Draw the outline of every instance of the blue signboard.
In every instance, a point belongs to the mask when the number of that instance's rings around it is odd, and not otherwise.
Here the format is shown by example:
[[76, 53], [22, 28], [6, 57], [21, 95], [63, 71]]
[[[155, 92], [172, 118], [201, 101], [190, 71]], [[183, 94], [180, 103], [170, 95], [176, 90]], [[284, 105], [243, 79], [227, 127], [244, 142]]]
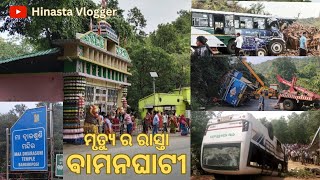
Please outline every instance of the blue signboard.
[[47, 111], [46, 107], [39, 107], [41, 108], [30, 109], [25, 112], [20, 118], [11, 128], [11, 171], [48, 171], [47, 162]]
[[243, 94], [246, 89], [247, 86], [246, 83], [243, 82], [235, 78], [232, 78], [232, 79], [224, 96], [223, 100], [230, 104], [234, 106], [238, 106], [239, 103], [241, 99], [242, 94]]

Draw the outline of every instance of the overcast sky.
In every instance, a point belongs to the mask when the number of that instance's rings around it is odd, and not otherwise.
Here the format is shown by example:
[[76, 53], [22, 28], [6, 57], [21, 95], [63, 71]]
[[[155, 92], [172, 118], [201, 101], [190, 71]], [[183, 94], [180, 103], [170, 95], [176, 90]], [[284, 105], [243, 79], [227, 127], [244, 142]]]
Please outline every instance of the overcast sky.
[[[178, 16], [177, 12], [181, 10], [190, 10], [191, 8], [191, 0], [118, 0], [119, 4], [119, 7], [124, 10], [126, 10], [124, 14], [126, 19], [128, 10], [132, 9], [132, 8], [136, 7], [141, 10], [142, 13], [147, 21], [147, 25], [144, 31], [148, 33], [153, 31], [157, 29], [158, 24], [164, 23], [168, 23], [174, 21]], [[94, 2], [99, 3], [102, 1], [100, 0], [93, 0]]]
[[28, 109], [35, 108], [36, 106], [36, 104], [40, 103], [38, 102], [0, 102], [0, 113], [5, 114], [3, 113], [7, 113], [11, 110], [15, 108], [13, 107], [18, 104], [24, 104], [26, 105]]
[[[269, 121], [273, 119], [277, 119], [281, 117], [282, 116], [287, 117], [287, 116], [292, 114], [294, 112], [290, 111], [225, 111], [223, 112], [222, 112], [221, 116], [231, 115], [233, 114], [250, 113], [256, 118], [258, 119], [266, 117]], [[300, 114], [304, 111], [295, 111], [295, 113]]]
[[244, 7], [250, 7], [251, 4], [256, 3], [263, 3], [265, 7], [265, 11], [270, 13], [275, 16], [281, 17], [292, 18], [296, 18], [300, 12], [300, 18], [319, 17], [320, 11], [320, 3], [318, 2], [308, 2], [310, 3], [302, 2], [258, 2], [246, 1], [242, 1], [238, 4]]

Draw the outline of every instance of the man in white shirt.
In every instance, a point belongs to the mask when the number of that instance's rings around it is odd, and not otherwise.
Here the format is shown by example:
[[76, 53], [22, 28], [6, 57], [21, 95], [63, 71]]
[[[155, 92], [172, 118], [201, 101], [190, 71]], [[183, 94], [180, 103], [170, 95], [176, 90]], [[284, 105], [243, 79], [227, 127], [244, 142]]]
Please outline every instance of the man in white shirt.
[[167, 129], [168, 116], [165, 112], [163, 115], [163, 119], [162, 117], [163, 121], [163, 132], [168, 132]]
[[235, 54], [236, 56], [240, 56], [240, 51], [242, 47], [243, 41], [243, 39], [241, 35], [239, 34], [241, 33], [237, 33], [236, 35], [237, 37], [235, 41], [236, 45]]

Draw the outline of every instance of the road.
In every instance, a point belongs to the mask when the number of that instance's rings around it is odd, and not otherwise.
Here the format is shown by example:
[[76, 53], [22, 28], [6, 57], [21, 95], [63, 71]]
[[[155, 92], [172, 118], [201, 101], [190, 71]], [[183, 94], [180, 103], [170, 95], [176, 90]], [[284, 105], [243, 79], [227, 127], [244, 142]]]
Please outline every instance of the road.
[[[257, 111], [258, 109], [259, 101], [255, 99], [251, 99], [250, 101], [237, 107], [230, 106], [227, 104], [221, 106], [217, 106], [208, 108], [208, 111]], [[279, 111], [279, 109], [274, 109], [274, 106], [277, 104], [278, 100], [276, 99], [271, 99], [265, 98], [265, 104], [264, 111]]]
[[[66, 162], [67, 157], [72, 154], [76, 153], [84, 155], [87, 154], [91, 154], [93, 155], [103, 153], [112, 154], [112, 158], [117, 154], [123, 153], [128, 155], [131, 157], [135, 155], [140, 153], [145, 154], [159, 154], [157, 155], [166, 154], [178, 154], [176, 155], [187, 154], [187, 174], [181, 176], [181, 167], [180, 163], [175, 164], [177, 165], [172, 165], [172, 173], [168, 175], [159, 174], [155, 175], [138, 175], [134, 173], [133, 168], [128, 169], [127, 175], [113, 175], [115, 174], [108, 175], [104, 174], [103, 171], [106, 168], [102, 168], [102, 172], [100, 175], [96, 175], [93, 170], [92, 175], [80, 174], [82, 175], [77, 175], [69, 171], [68, 167], [64, 166], [64, 178], [70, 180], [124, 180], [128, 179], [135, 180], [169, 180], [173, 179], [178, 180], [184, 180], [190, 178], [190, 171], [189, 173], [190, 165], [190, 136], [184, 137], [180, 136], [180, 133], [174, 134], [169, 134], [169, 146], [163, 151], [159, 151], [153, 147], [144, 147], [138, 146], [136, 140], [136, 136], [133, 136], [133, 147], [123, 147], [117, 140], [116, 146], [107, 146], [109, 151], [92, 151], [90, 147], [83, 145], [76, 145], [64, 144], [64, 162]], [[81, 172], [85, 172], [84, 170]]]

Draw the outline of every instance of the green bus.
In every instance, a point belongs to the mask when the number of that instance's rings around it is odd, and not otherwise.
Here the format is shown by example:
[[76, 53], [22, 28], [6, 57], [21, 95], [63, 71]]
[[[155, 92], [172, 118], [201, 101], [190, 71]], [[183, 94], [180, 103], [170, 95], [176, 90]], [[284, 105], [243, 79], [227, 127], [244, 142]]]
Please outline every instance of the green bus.
[[260, 39], [264, 40], [267, 45], [268, 54], [273, 55], [278, 55], [282, 53], [285, 49], [285, 41], [283, 35], [280, 31], [280, 27], [279, 22], [281, 20], [270, 15], [261, 15], [257, 14], [241, 13], [227, 12], [206, 10], [196, 9], [192, 9], [192, 16], [191, 45], [192, 47], [196, 46], [196, 37], [201, 36], [205, 36], [208, 40], [207, 44], [212, 48], [217, 48], [220, 52], [224, 53], [233, 54], [235, 51], [235, 44], [234, 42], [236, 37], [235, 35], [239, 32], [243, 36], [256, 36]]

